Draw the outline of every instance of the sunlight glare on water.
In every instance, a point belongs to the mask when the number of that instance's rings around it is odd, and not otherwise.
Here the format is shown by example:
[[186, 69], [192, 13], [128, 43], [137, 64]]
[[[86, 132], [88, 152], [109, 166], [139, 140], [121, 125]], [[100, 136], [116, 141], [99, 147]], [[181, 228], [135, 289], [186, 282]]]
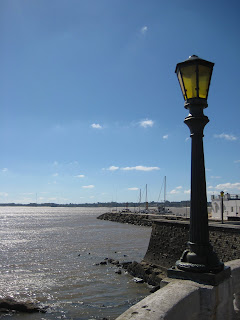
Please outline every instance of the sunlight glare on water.
[[0, 207], [1, 260], [0, 297], [10, 296], [17, 300], [36, 300], [49, 307], [46, 314], [1, 314], [0, 319], [24, 319], [28, 320], [71, 319], [101, 319], [105, 317], [109, 319], [114, 319], [132, 304], [137, 302], [149, 293], [149, 287], [145, 284], [136, 284], [130, 275], [123, 272], [121, 275], [114, 273], [118, 268], [112, 265], [94, 265], [108, 257], [122, 261], [141, 261], [146, 252], [150, 237], [151, 228], [110, 222], [96, 219], [97, 216], [109, 210], [105, 208], [77, 208], [33, 207]]

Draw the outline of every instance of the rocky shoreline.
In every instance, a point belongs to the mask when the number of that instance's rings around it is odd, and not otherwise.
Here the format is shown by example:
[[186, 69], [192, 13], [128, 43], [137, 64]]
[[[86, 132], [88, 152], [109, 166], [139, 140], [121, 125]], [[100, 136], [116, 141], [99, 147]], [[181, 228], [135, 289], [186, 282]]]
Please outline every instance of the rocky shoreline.
[[[125, 262], [113, 261], [107, 258], [105, 261], [100, 262], [100, 264], [106, 264], [111, 263], [116, 265], [117, 267], [125, 269], [132, 276], [137, 278], [139, 282], [145, 282], [154, 287], [150, 292], [153, 292], [159, 289], [161, 280], [166, 277], [166, 270], [154, 264], [151, 264], [146, 261], [137, 262], [135, 261], [129, 262]], [[156, 219], [156, 215], [150, 214], [141, 214], [114, 212], [107, 212], [97, 217], [98, 219], [121, 223], [137, 225], [138, 226], [144, 226], [151, 227], [154, 219]], [[119, 274], [121, 274], [120, 269], [118, 270]]]
[[39, 313], [46, 313], [47, 311], [48, 306], [41, 306], [38, 302], [22, 301], [18, 301], [14, 299], [11, 297], [6, 297], [1, 299], [0, 300], [0, 312], [3, 313], [15, 312], [32, 313], [38, 312]]
[[121, 262], [117, 260], [110, 258], [105, 258], [104, 260], [100, 262], [95, 264], [97, 266], [106, 266], [110, 264], [116, 266], [117, 268], [114, 273], [121, 275], [123, 270], [124, 271], [128, 273], [132, 276], [134, 277], [134, 281], [138, 283], [142, 283], [144, 282], [154, 287], [150, 290], [150, 292], [154, 292], [160, 288], [160, 283], [163, 278], [166, 277], [166, 273], [156, 265], [152, 265], [148, 263], [145, 261], [138, 262], [134, 261], [127, 262], [125, 261]]

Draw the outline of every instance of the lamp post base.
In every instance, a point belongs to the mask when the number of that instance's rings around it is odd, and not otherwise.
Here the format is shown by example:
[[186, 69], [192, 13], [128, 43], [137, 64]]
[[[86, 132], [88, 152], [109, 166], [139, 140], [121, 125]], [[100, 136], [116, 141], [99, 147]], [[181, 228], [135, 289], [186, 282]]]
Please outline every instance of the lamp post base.
[[215, 273], [204, 273], [198, 272], [184, 271], [180, 269], [176, 266], [171, 267], [173, 268], [168, 269], [167, 274], [168, 277], [171, 278], [186, 280], [190, 280], [199, 283], [209, 285], [216, 286], [222, 282], [226, 279], [230, 277], [231, 273], [231, 268], [229, 267], [224, 266], [224, 267], [221, 272]]
[[188, 244], [188, 249], [184, 250], [184, 251], [180, 259], [176, 263], [176, 267], [181, 270], [189, 272], [212, 273], [217, 273], [223, 270], [225, 264], [219, 260], [210, 243], [202, 244], [193, 243], [189, 241]]

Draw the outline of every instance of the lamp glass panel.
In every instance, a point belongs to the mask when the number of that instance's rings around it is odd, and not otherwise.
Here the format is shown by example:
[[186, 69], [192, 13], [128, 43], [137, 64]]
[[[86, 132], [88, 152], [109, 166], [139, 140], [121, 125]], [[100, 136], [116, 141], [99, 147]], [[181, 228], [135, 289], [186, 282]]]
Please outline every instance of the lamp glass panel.
[[211, 73], [212, 69], [211, 67], [199, 65], [198, 67], [199, 73], [199, 98], [203, 98], [205, 99], [207, 98], [210, 81]]
[[178, 74], [177, 74], [179, 82], [183, 95], [183, 96], [186, 101], [185, 91], [182, 79], [180, 71], [178, 71]]
[[181, 68], [182, 78], [186, 92], [186, 99], [195, 98], [197, 97], [197, 91], [196, 72], [196, 65], [189, 65], [191, 66], [186, 66]]

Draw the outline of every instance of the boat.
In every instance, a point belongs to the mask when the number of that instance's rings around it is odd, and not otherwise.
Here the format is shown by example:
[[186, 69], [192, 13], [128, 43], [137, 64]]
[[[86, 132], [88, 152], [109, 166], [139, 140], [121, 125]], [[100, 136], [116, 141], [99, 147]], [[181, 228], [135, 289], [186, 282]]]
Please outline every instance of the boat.
[[[168, 214], [173, 212], [171, 210], [166, 208], [166, 175], [164, 178], [164, 202], [162, 204], [158, 204], [157, 207], [157, 213], [160, 214]], [[160, 190], [160, 194], [159, 197], [160, 199], [161, 192]]]

